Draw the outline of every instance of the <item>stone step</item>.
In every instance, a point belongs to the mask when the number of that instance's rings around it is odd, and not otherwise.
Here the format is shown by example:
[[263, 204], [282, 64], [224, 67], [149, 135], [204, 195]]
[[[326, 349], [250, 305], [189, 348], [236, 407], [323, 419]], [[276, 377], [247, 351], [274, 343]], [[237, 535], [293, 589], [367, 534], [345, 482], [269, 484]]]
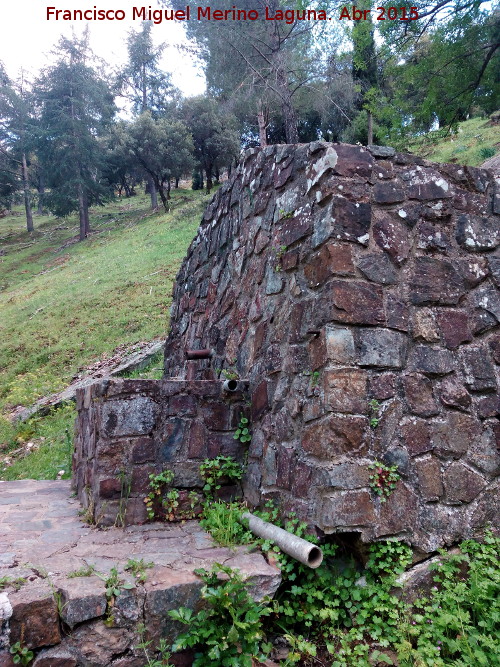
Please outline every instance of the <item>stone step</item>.
[[[210, 569], [215, 562], [236, 568], [248, 582], [250, 592], [256, 600], [274, 594], [280, 582], [279, 570], [268, 564], [260, 552], [242, 546], [233, 550], [218, 546], [196, 521], [168, 524], [158, 522], [121, 528], [97, 529], [84, 523], [79, 515], [80, 505], [70, 494], [69, 481], [24, 481], [0, 482], [0, 581], [6, 582], [0, 594], [0, 667], [14, 665], [7, 649], [18, 641], [35, 652], [35, 667], [105, 667], [112, 665], [123, 667], [139, 667], [145, 663], [144, 654], [136, 647], [142, 642], [138, 626], [145, 625], [144, 638], [156, 644], [162, 637], [171, 643], [181, 628], [167, 617], [167, 612], [180, 606], [195, 607], [199, 600], [203, 581], [193, 572], [198, 568]], [[141, 583], [125, 568], [129, 559], [153, 564], [145, 570], [146, 580]], [[110, 599], [106, 594], [105, 580], [112, 572], [115, 567], [120, 581], [118, 594]], [[177, 656], [178, 664], [189, 664], [189, 657]], [[86, 576], [73, 576], [84, 569], [95, 570]]]

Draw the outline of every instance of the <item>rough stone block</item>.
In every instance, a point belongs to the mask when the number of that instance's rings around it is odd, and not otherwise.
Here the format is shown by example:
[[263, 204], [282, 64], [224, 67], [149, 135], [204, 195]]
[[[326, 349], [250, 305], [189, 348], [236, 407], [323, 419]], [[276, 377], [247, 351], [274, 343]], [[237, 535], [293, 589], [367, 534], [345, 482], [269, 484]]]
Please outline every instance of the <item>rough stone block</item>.
[[446, 345], [449, 349], [456, 349], [463, 343], [472, 341], [472, 334], [470, 330], [469, 318], [466, 312], [448, 309], [439, 311], [437, 318], [440, 330]]
[[401, 433], [403, 441], [407, 449], [411, 456], [417, 456], [432, 450], [434, 445], [431, 439], [431, 428], [428, 421], [422, 419], [412, 418], [405, 418], [401, 423]]
[[385, 211], [376, 211], [374, 214], [373, 237], [377, 245], [388, 254], [395, 263], [400, 266], [406, 261], [409, 255], [411, 247], [411, 240], [408, 232], [408, 228], [401, 222], [396, 219], [389, 217]]
[[459, 462], [453, 462], [445, 471], [443, 475], [444, 486], [447, 500], [452, 503], [468, 503], [478, 496], [487, 483], [480, 475]]
[[457, 220], [456, 233], [456, 238], [459, 245], [470, 252], [478, 252], [492, 250], [500, 244], [500, 228], [498, 222], [498, 218], [493, 217], [484, 217], [472, 215], [460, 215]]
[[340, 416], [332, 414], [303, 428], [302, 446], [305, 451], [319, 458], [333, 460], [337, 457], [348, 454], [364, 455], [367, 451], [366, 433], [369, 421], [364, 417], [352, 416]]
[[440, 349], [436, 347], [424, 346], [423, 345], [414, 347], [410, 355], [410, 359], [409, 368], [431, 375], [445, 375], [452, 372], [455, 368], [455, 359], [453, 355], [450, 351]]
[[489, 357], [486, 347], [469, 347], [462, 352], [466, 386], [473, 391], [491, 391], [496, 389], [497, 385], [494, 366]]
[[380, 507], [378, 520], [374, 528], [374, 532], [377, 537], [387, 536], [405, 532], [411, 532], [413, 527], [416, 523], [418, 508], [418, 499], [414, 492], [410, 489], [400, 479], [385, 503], [381, 503]]
[[369, 380], [369, 396], [377, 400], [385, 400], [394, 397], [396, 393], [396, 377], [395, 373], [381, 373], [373, 376]]
[[439, 413], [439, 409], [433, 395], [432, 384], [429, 379], [418, 373], [408, 375], [404, 376], [403, 382], [404, 386], [406, 400], [410, 408], [411, 412], [422, 417], [427, 417], [435, 415]]
[[468, 411], [471, 405], [471, 397], [463, 384], [462, 379], [454, 374], [447, 377], [442, 381], [441, 388], [441, 400], [444, 405], [464, 411]]
[[331, 299], [336, 309], [334, 317], [337, 321], [355, 324], [379, 325], [384, 323], [385, 319], [382, 290], [380, 287], [357, 282], [348, 282], [334, 281], [331, 283], [332, 295]]
[[466, 290], [462, 276], [454, 265], [450, 261], [426, 257], [417, 257], [410, 278], [410, 300], [413, 305], [426, 305], [430, 304], [443, 305], [456, 305]]
[[481, 430], [481, 425], [476, 419], [470, 416], [459, 413], [450, 412], [445, 418], [433, 422], [431, 428], [432, 438], [435, 453], [441, 457], [446, 458], [459, 458], [466, 453], [470, 445], [480, 436]]
[[418, 480], [418, 484], [422, 497], [426, 502], [439, 500], [443, 494], [443, 486], [441, 478], [441, 467], [439, 461], [434, 458], [430, 457], [415, 462], [415, 466]]
[[40, 584], [23, 587], [18, 591], [8, 595], [12, 609], [12, 615], [10, 619], [10, 640], [12, 644], [22, 640], [23, 644], [28, 648], [33, 649], [58, 644], [61, 640], [58, 611], [52, 592], [47, 584], [44, 582]]
[[326, 406], [335, 412], [353, 414], [351, 413], [365, 414], [368, 408], [366, 396], [367, 378], [366, 372], [358, 369], [348, 369], [330, 370], [324, 372], [324, 386], [325, 402]]
[[330, 326], [326, 326], [324, 332], [327, 359], [335, 363], [344, 364], [348, 364], [353, 362], [355, 358], [355, 350], [353, 333], [350, 329]]
[[343, 240], [356, 241], [364, 245], [368, 243], [371, 220], [371, 205], [367, 203], [362, 203], [358, 202], [354, 203], [343, 197], [335, 196], [332, 197], [331, 214], [335, 221], [333, 225], [333, 234], [336, 239]]
[[377, 367], [400, 368], [404, 366], [406, 360], [407, 342], [407, 336], [403, 333], [397, 332], [387, 329], [360, 329], [357, 333], [358, 346], [359, 350], [359, 362], [360, 366]]
[[326, 532], [332, 532], [339, 529], [369, 526], [373, 525], [376, 520], [373, 502], [369, 492], [364, 490], [349, 490], [351, 491], [340, 492], [324, 499], [320, 512], [320, 521]]
[[57, 580], [56, 584], [61, 595], [62, 603], [61, 619], [72, 629], [78, 624], [88, 620], [105, 615], [107, 604], [104, 582], [99, 578], [95, 576], [90, 577], [76, 577], [65, 581]]
[[379, 252], [377, 253], [369, 253], [361, 256], [357, 263], [357, 267], [370, 281], [384, 285], [395, 284], [398, 279], [398, 271], [387, 255]]
[[152, 431], [156, 422], [158, 411], [158, 406], [153, 400], [146, 396], [139, 396], [126, 400], [111, 400], [104, 403], [102, 407], [102, 422], [104, 426], [105, 433], [111, 437], [118, 437], [126, 435], [146, 435]]

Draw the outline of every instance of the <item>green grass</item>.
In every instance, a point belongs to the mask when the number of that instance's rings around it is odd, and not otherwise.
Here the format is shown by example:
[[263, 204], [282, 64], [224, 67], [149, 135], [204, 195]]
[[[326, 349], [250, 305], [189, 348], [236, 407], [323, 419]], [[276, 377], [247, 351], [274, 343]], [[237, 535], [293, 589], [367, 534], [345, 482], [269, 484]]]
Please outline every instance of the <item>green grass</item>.
[[435, 132], [431, 132], [408, 144], [407, 150], [422, 156], [431, 161], [445, 163], [455, 163], [473, 166], [479, 166], [488, 158], [500, 151], [500, 127], [489, 125], [487, 118], [474, 118], [459, 124], [458, 133], [444, 136], [445, 131], [439, 130]]
[[[65, 450], [68, 424], [71, 432], [74, 415], [54, 413], [31, 425], [13, 426], [5, 419], [16, 405], [30, 406], [37, 398], [66, 386], [77, 372], [98, 359], [108, 357], [117, 346], [165, 336], [168, 330], [172, 285], [180, 264], [197, 229], [208, 198], [203, 192], [187, 190], [173, 191], [171, 212], [151, 213], [144, 195], [116, 202], [91, 210], [91, 228], [96, 231], [83, 243], [75, 242], [78, 230], [76, 217], [60, 220], [47, 216], [35, 217], [35, 234], [28, 236], [20, 207], [13, 214], [0, 220], [0, 246], [4, 253], [0, 257], [0, 455], [33, 438], [46, 437], [37, 451], [20, 460], [3, 472], [0, 464], [0, 478], [54, 478], [59, 470], [67, 470]], [[129, 377], [161, 377], [161, 354], [145, 369], [128, 374]], [[48, 429], [45, 436], [40, 429]]]

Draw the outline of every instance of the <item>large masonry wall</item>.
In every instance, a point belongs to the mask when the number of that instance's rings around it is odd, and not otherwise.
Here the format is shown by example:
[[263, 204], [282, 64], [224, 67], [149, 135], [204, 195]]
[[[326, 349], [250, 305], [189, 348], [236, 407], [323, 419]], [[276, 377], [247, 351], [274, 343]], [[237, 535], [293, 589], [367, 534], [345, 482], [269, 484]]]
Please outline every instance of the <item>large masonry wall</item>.
[[[276, 146], [251, 151], [210, 203], [176, 281], [171, 328], [165, 352], [165, 376], [209, 381], [228, 368], [249, 381], [252, 401], [253, 438], [249, 448], [245, 492], [251, 504], [272, 496], [325, 532], [359, 532], [366, 541], [394, 535], [411, 541], [416, 547], [428, 552], [470, 534], [488, 522], [498, 525], [499, 424], [500, 304], [500, 190], [488, 171], [453, 165], [437, 165], [387, 149], [316, 143], [308, 145]], [[374, 460], [397, 466], [401, 478], [385, 504], [371, 491], [369, 478]], [[185, 350], [213, 349], [212, 360], [186, 361]]]

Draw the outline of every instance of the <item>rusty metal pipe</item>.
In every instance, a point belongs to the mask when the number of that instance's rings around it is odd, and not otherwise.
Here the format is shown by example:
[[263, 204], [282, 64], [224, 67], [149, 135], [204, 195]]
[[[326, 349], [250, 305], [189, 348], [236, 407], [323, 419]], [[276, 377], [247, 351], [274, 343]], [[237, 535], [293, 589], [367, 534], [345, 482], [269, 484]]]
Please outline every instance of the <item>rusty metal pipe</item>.
[[318, 568], [321, 564], [323, 560], [323, 554], [320, 547], [289, 532], [259, 518], [248, 512], [242, 513], [242, 519], [248, 521], [248, 528], [256, 535], [264, 539], [273, 541], [283, 552], [289, 555], [305, 565], [313, 569]]
[[186, 350], [186, 357], [188, 360], [205, 359], [210, 359], [213, 355], [213, 351], [210, 349], [202, 349], [200, 350]]

